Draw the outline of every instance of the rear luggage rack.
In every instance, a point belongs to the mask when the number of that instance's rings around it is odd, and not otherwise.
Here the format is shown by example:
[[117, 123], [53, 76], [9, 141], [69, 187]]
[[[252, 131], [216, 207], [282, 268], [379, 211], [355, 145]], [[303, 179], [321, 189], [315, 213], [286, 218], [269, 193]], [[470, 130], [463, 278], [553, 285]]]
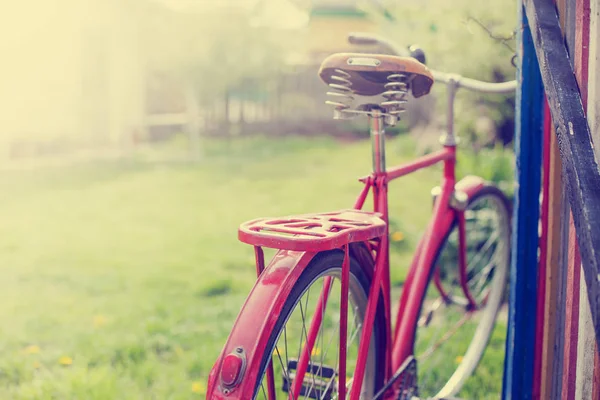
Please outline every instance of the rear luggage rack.
[[370, 240], [385, 235], [386, 225], [378, 213], [349, 209], [331, 212], [310, 214], [273, 218], [264, 218], [252, 220], [244, 223], [239, 227], [238, 235], [239, 241], [256, 246], [286, 250], [301, 251], [322, 251], [336, 249], [350, 243]]

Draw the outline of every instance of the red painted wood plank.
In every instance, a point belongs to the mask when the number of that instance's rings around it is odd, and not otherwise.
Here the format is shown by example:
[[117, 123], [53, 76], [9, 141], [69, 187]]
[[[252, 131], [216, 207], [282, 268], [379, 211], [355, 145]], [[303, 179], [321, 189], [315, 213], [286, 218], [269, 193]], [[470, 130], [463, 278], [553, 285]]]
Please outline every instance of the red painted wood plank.
[[[561, 249], [562, 227], [565, 221], [561, 220], [564, 199], [562, 195], [562, 169], [556, 134], [552, 124], [550, 133], [549, 148], [549, 174], [547, 179], [549, 186], [548, 203], [546, 273], [546, 287], [544, 315], [543, 342], [540, 395], [540, 399], [551, 399], [553, 391], [553, 383], [557, 379], [553, 372], [558, 359], [562, 359], [562, 350], [557, 341], [560, 336], [558, 330], [562, 334], [561, 313], [564, 309], [564, 304], [561, 304], [560, 298], [562, 259]], [[564, 342], [561, 337], [560, 343]]]
[[532, 399], [536, 400], [540, 399], [542, 388], [542, 361], [544, 352], [546, 345], [543, 340], [545, 334], [545, 309], [547, 269], [549, 226], [550, 187], [551, 161], [551, 146], [552, 124], [550, 112], [547, 99], [544, 99], [544, 116], [543, 153], [542, 158], [543, 162], [542, 183], [541, 226], [541, 233], [539, 241], [540, 256], [538, 270], [538, 285], [536, 319], [536, 327], [535, 338], [543, 338], [536, 341], [534, 355], [534, 370], [532, 394]]
[[[548, 293], [548, 297], [554, 296], [557, 309], [556, 321], [548, 320], [548, 324], [554, 322], [554, 336], [547, 336], [549, 343], [547, 349], [551, 350], [551, 354], [544, 354], [546, 373], [541, 390], [541, 398], [556, 398], [562, 395], [562, 382], [564, 362], [564, 327], [566, 311], [564, 287], [559, 283], [550, 288], [555, 293]], [[554, 228], [549, 234], [553, 235], [555, 245], [550, 244], [550, 257], [555, 259], [558, 282], [562, 280], [562, 271], [568, 266], [563, 264], [563, 252], [567, 251], [568, 243], [564, 243], [564, 239], [562, 234], [564, 225], [568, 223], [568, 212], [564, 211], [565, 207], [561, 203], [566, 199], [562, 188], [564, 183], [560, 182], [552, 193], [552, 202], [555, 206], [549, 217], [549, 225]], [[556, 4], [562, 36], [566, 37], [568, 20], [567, 7], [567, 0], [556, 0]], [[560, 155], [558, 149], [556, 136], [550, 141], [553, 146], [554, 177], [560, 176], [562, 182], [562, 171]], [[547, 316], [550, 317], [552, 310], [548, 310]], [[553, 125], [552, 133], [556, 133]]]
[[584, 107], [587, 105], [588, 89], [588, 77], [589, 55], [590, 25], [590, 0], [577, 0], [575, 18], [576, 27], [575, 36], [575, 47], [574, 70], [580, 90], [581, 95]]

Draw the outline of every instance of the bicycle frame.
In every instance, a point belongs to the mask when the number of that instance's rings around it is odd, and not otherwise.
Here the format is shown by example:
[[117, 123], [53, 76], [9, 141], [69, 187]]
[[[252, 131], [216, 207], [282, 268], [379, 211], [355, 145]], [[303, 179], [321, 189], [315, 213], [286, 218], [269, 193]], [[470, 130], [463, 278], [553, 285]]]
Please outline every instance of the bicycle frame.
[[[377, 132], [379, 127], [378, 116], [374, 115], [371, 120], [373, 142], [374, 173], [361, 180], [365, 185], [355, 204], [355, 208], [362, 209], [369, 191], [373, 193], [374, 211], [380, 213], [389, 228], [388, 205], [388, 183], [394, 180], [419, 170], [443, 162], [443, 178], [441, 184], [441, 192], [434, 203], [433, 215], [425, 232], [417, 247], [400, 299], [393, 338], [391, 334], [390, 293], [389, 230], [382, 238], [379, 251], [384, 255], [377, 257], [374, 277], [366, 313], [364, 326], [369, 326], [373, 319], [379, 297], [377, 291], [382, 290], [388, 329], [388, 347], [391, 351], [386, 351], [386, 381], [414, 351], [415, 329], [421, 306], [420, 302], [429, 280], [437, 253], [458, 214], [463, 214], [450, 206], [456, 183], [455, 173], [456, 151], [455, 145], [446, 145], [442, 150], [388, 170], [384, 168], [382, 141], [383, 133]], [[355, 377], [351, 393], [357, 399], [360, 392], [358, 389], [362, 383], [371, 330], [364, 329], [361, 337]], [[466, 271], [464, 218], [459, 218], [460, 271]], [[465, 294], [469, 294], [465, 277], [462, 283]]]
[[[415, 331], [421, 304], [418, 304], [428, 283], [439, 248], [450, 230], [454, 221], [459, 221], [459, 251], [464, 254], [465, 241], [463, 212], [453, 202], [459, 193], [469, 197], [485, 184], [482, 178], [469, 176], [456, 183], [455, 174], [456, 150], [455, 145], [445, 145], [442, 150], [401, 165], [385, 170], [382, 118], [375, 113], [371, 118], [372, 132], [374, 139], [373, 153], [374, 171], [369, 175], [360, 179], [364, 186], [354, 205], [354, 209], [363, 209], [369, 192], [373, 194], [373, 209], [385, 223], [385, 231], [375, 240], [365, 242], [370, 248], [369, 254], [374, 260], [374, 270], [363, 323], [366, 328], [373, 325], [380, 294], [384, 303], [386, 325], [385, 382], [387, 382], [414, 350]], [[389, 252], [388, 183], [403, 176], [443, 162], [443, 175], [440, 193], [434, 202], [433, 216], [417, 247], [400, 299], [393, 337], [392, 332]], [[216, 365], [223, 365], [225, 355], [243, 347], [244, 368], [235, 370], [238, 375], [247, 371], [239, 388], [242, 392], [250, 390], [258, 374], [257, 367], [259, 361], [256, 357], [266, 345], [266, 337], [259, 332], [270, 332], [274, 319], [268, 319], [261, 325], [257, 324], [254, 317], [243, 312], [244, 309], [267, 309], [273, 305], [280, 307], [285, 301], [290, 285], [285, 283], [295, 281], [317, 253], [312, 251], [303, 252], [282, 250], [274, 257], [269, 266], [265, 266], [264, 254], [260, 246], [255, 246], [255, 253], [258, 281], [249, 296]], [[306, 344], [301, 352], [291, 393], [299, 393], [321, 323], [323, 303], [327, 301], [331, 280], [327, 277], [307, 333]], [[359, 344], [358, 356], [350, 398], [358, 400], [364, 374], [372, 329], [363, 329]], [[346, 349], [347, 306], [349, 275], [349, 245], [343, 245], [346, 255], [341, 277], [340, 349]], [[463, 290], [469, 299], [465, 273], [466, 267], [464, 255], [459, 258]], [[346, 395], [345, 371], [339, 371], [339, 395]], [[275, 387], [268, 387], [269, 398], [274, 398]], [[273, 377], [272, 364], [266, 370], [267, 376]], [[211, 375], [218, 372], [221, 367], [211, 370]], [[443, 289], [437, 281], [439, 291], [444, 296]], [[232, 396], [228, 393], [223, 393], [230, 398], [247, 398]], [[217, 376], [209, 377], [209, 382], [214, 381]], [[209, 393], [216, 389], [209, 385]], [[342, 358], [346, 351], [340, 351]]]
[[[386, 232], [380, 239], [376, 250], [375, 265], [375, 272], [370, 290], [363, 326], [372, 326], [379, 298], [379, 291], [383, 296], [388, 342], [386, 356], [385, 381], [389, 380], [392, 375], [414, 351], [415, 332], [421, 306], [420, 302], [427, 287], [438, 251], [450, 230], [454, 221], [458, 220], [459, 234], [459, 273], [462, 288], [471, 305], [476, 306], [469, 292], [466, 275], [466, 253], [464, 212], [458, 208], [451, 205], [457, 187], [455, 175], [456, 149], [454, 144], [445, 145], [442, 150], [407, 163], [385, 170], [383, 120], [377, 109], [370, 114], [371, 134], [373, 145], [373, 173], [359, 180], [365, 184], [353, 207], [357, 209], [362, 209], [369, 193], [373, 195], [374, 209], [386, 223]], [[439, 163], [444, 163], [441, 191], [434, 204], [432, 218], [418, 245], [401, 295], [393, 338], [391, 334], [391, 315], [389, 245], [388, 182]], [[294, 392], [298, 393], [321, 322], [321, 309], [327, 298], [331, 283], [330, 278], [325, 284], [316, 306], [315, 313], [308, 332], [306, 345], [299, 360], [296, 379], [294, 383]], [[358, 399], [363, 378], [372, 329], [363, 329], [359, 344], [358, 358], [351, 393], [351, 399]], [[340, 348], [345, 348], [345, 330], [347, 322], [346, 306], [343, 300], [347, 299], [348, 275], [348, 266], [344, 265], [341, 278], [342, 298]], [[459, 185], [459, 190], [468, 196], [483, 185], [483, 180], [471, 177]], [[339, 373], [339, 392], [342, 399], [345, 394], [345, 370]], [[435, 283], [443, 296], [445, 294], [438, 279]]]
[[[360, 179], [364, 186], [354, 205], [354, 209], [361, 211], [370, 192], [373, 196], [373, 211], [384, 221], [385, 231], [364, 242], [374, 266], [363, 323], [366, 328], [362, 330], [350, 396], [351, 400], [358, 400], [364, 375], [374, 320], [380, 295], [384, 304], [386, 337], [384, 380], [386, 384], [413, 353], [416, 330], [423, 296], [434, 270], [434, 263], [443, 243], [456, 222], [458, 229], [459, 258], [459, 281], [468, 303], [468, 309], [477, 308], [467, 284], [465, 217], [464, 210], [469, 200], [485, 184], [482, 178], [469, 176], [456, 183], [455, 169], [457, 144], [453, 131], [453, 100], [457, 89], [463, 86], [472, 90], [506, 92], [514, 83], [483, 87], [478, 81], [461, 81], [461, 77], [437, 73], [436, 79], [447, 83], [449, 96], [447, 133], [442, 137], [442, 150], [386, 170], [385, 161], [384, 113], [377, 107], [372, 107], [368, 113], [370, 122], [373, 153], [373, 173]], [[283, 247], [266, 268], [262, 248], [255, 244], [255, 251], [258, 280], [242, 309], [228, 340], [209, 377], [208, 393], [217, 399], [236, 398], [252, 390], [259, 373], [266, 373], [268, 377], [273, 378], [273, 368], [270, 362], [265, 370], [259, 371], [262, 354], [265, 350], [267, 338], [275, 324], [277, 311], [281, 309], [294, 283], [310, 262], [321, 249], [300, 250]], [[432, 218], [418, 244], [400, 298], [392, 336], [389, 247], [388, 183], [398, 178], [443, 162], [443, 175], [438, 194], [434, 198]], [[332, 278], [327, 277], [319, 297], [296, 368], [296, 373], [290, 393], [299, 393], [322, 320], [322, 311], [329, 295]], [[349, 254], [353, 251], [348, 242], [340, 247], [345, 253], [341, 276], [340, 329], [340, 355], [338, 377], [338, 398], [346, 398], [346, 374], [345, 367], [349, 274]], [[218, 376], [228, 376], [232, 389], [223, 389], [220, 395], [216, 387]], [[258, 324], [253, 315], [243, 310], [264, 310], [269, 316]], [[443, 298], [447, 297], [438, 275], [433, 275], [433, 282]], [[268, 392], [270, 400], [275, 398], [275, 389], [270, 378]], [[233, 361], [225, 366], [227, 356]]]
[[[388, 374], [397, 370], [405, 359], [412, 354], [415, 329], [420, 304], [415, 303], [421, 300], [421, 295], [427, 285], [437, 250], [442, 243], [454, 220], [455, 210], [450, 207], [450, 201], [455, 189], [455, 177], [454, 168], [456, 157], [455, 147], [449, 146], [442, 150], [403, 165], [393, 168], [389, 171], [373, 174], [365, 180], [365, 189], [357, 201], [356, 208], [362, 208], [367, 192], [372, 189], [374, 200], [374, 211], [381, 213], [385, 222], [389, 227], [388, 206], [388, 183], [394, 180], [424, 168], [443, 162], [444, 166], [444, 175], [441, 186], [441, 192], [434, 205], [432, 218], [423, 236], [418, 245], [409, 270], [400, 299], [394, 334], [387, 337], [393, 338], [391, 345], [391, 359], [386, 360], [391, 370], [386, 369]], [[391, 322], [389, 312], [391, 303], [390, 294], [390, 280], [389, 247], [388, 243], [389, 232], [386, 232], [383, 242], [384, 257], [380, 257], [374, 270], [382, 270], [381, 274], [376, 274], [372, 286], [382, 288], [387, 318]], [[360, 342], [368, 343], [369, 338], [365, 337]], [[369, 329], [363, 331], [368, 336]], [[374, 296], [375, 301], [379, 296]]]

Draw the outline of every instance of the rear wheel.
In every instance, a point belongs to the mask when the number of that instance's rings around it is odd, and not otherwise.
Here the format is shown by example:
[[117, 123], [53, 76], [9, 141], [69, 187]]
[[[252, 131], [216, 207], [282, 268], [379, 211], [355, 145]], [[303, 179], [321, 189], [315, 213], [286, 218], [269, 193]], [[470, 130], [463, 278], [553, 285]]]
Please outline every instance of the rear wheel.
[[458, 222], [455, 224], [439, 251], [430, 283], [423, 301], [416, 330], [415, 355], [418, 364], [419, 390], [421, 396], [452, 396], [458, 392], [479, 363], [491, 335], [506, 288], [510, 246], [510, 215], [508, 201], [501, 191], [491, 186], [486, 186], [470, 199], [465, 211], [467, 266], [466, 272], [468, 292], [476, 303], [476, 308], [469, 307], [469, 302], [459, 280]]
[[[319, 296], [325, 285], [326, 279], [331, 278], [332, 282], [328, 300], [323, 310], [323, 317], [310, 358], [301, 393], [295, 393], [293, 398], [338, 399], [339, 344], [340, 298], [340, 279], [344, 253], [340, 251], [320, 253], [311, 262], [296, 282], [270, 335], [261, 365], [261, 370], [255, 388], [254, 399], [273, 399], [269, 394], [269, 386], [275, 388], [275, 399], [289, 399], [293, 378], [307, 335], [312, 318], [317, 308]], [[349, 390], [355, 369], [359, 343], [362, 330], [371, 278], [372, 266], [363, 267], [351, 256], [350, 266], [347, 342], [346, 386]], [[385, 362], [385, 321], [380, 300], [373, 326], [367, 328], [373, 330], [360, 399], [370, 399], [382, 385]], [[267, 372], [271, 363], [273, 367], [273, 378]]]

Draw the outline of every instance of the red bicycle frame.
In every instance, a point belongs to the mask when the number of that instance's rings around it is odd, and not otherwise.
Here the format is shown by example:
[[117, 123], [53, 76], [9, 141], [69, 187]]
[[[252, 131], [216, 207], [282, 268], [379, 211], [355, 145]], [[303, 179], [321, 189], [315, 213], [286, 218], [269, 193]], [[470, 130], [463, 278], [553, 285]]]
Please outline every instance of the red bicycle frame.
[[[346, 398], [346, 373], [345, 368], [350, 241], [367, 243], [375, 265], [363, 323], [366, 328], [373, 325], [380, 295], [383, 300], [386, 320], [385, 383], [414, 352], [415, 333], [422, 300], [433, 270], [435, 259], [454, 222], [459, 226], [459, 276], [464, 293], [471, 306], [475, 306], [467, 285], [464, 206], [469, 198], [484, 185], [483, 179], [471, 176], [456, 182], [455, 174], [456, 148], [453, 135], [447, 136], [442, 150], [387, 170], [385, 164], [384, 117], [379, 109], [375, 108], [369, 114], [373, 152], [373, 173], [359, 180], [365, 185], [354, 205], [354, 210], [362, 210], [369, 192], [373, 195], [374, 212], [357, 211], [381, 222], [353, 233], [353, 240], [336, 233], [323, 232], [324, 237], [304, 239], [295, 237], [273, 242], [268, 246], [281, 249], [269, 266], [265, 267], [261, 242], [252, 236], [253, 223], [261, 224], [261, 220], [251, 221], [240, 228], [240, 239], [255, 246], [258, 280], [235, 324], [229, 339], [209, 378], [208, 396], [215, 399], [245, 398], [242, 393], [254, 390], [262, 355], [266, 347], [266, 339], [293, 283], [315, 255], [320, 251], [341, 247], [346, 255], [342, 268], [341, 283], [340, 348], [338, 398]], [[388, 186], [390, 181], [439, 163], [443, 163], [443, 176], [439, 192], [435, 198], [432, 218], [417, 246], [399, 301], [399, 306], [392, 337], [389, 250]], [[291, 393], [299, 393], [322, 319], [322, 312], [327, 301], [332, 280], [329, 276], [325, 282], [309, 327], [305, 344], [299, 358]], [[351, 400], [358, 400], [364, 376], [372, 329], [362, 329], [359, 345], [358, 356], [350, 393]], [[265, 310], [269, 316], [260, 326], [244, 309]], [[269, 398], [274, 400], [273, 369], [270, 362], [265, 372], [271, 383], [267, 388]], [[220, 374], [221, 382], [230, 383], [232, 388], [217, 390], [216, 374]], [[434, 275], [433, 280], [441, 295], [446, 296], [440, 279]], [[293, 216], [282, 221], [293, 227], [302, 223]], [[302, 232], [292, 230], [293, 237]], [[242, 394], [236, 397], [235, 390]]]
[[[385, 167], [383, 141], [383, 131], [380, 127], [382, 118], [376, 112], [371, 115], [371, 136], [373, 140], [373, 150], [374, 170], [371, 175], [360, 180], [366, 185], [355, 203], [355, 208], [362, 209], [368, 193], [372, 190], [374, 202], [374, 211], [380, 213], [386, 224], [386, 233], [382, 238], [375, 268], [375, 273], [369, 297], [364, 325], [369, 327], [373, 322], [378, 299], [377, 291], [382, 290], [388, 329], [391, 327], [390, 312], [390, 287], [388, 196], [388, 182], [440, 162], [444, 164], [441, 191], [434, 204], [433, 215], [424, 235], [420, 240], [401, 294], [393, 338], [388, 330], [388, 346], [391, 351], [386, 351], [386, 381], [414, 351], [415, 332], [421, 306], [420, 302], [426, 289], [438, 251], [458, 215], [459, 233], [461, 284], [469, 302], [475, 304], [469, 292], [466, 280], [465, 233], [464, 213], [459, 209], [451, 206], [451, 200], [455, 194], [456, 189], [460, 190], [468, 196], [484, 184], [481, 179], [472, 177], [462, 182], [457, 188], [455, 174], [456, 148], [454, 144], [446, 145], [442, 150], [386, 171]], [[358, 399], [364, 373], [372, 329], [363, 329], [359, 347], [359, 354], [351, 394], [351, 400]], [[442, 286], [437, 279], [437, 285]]]

